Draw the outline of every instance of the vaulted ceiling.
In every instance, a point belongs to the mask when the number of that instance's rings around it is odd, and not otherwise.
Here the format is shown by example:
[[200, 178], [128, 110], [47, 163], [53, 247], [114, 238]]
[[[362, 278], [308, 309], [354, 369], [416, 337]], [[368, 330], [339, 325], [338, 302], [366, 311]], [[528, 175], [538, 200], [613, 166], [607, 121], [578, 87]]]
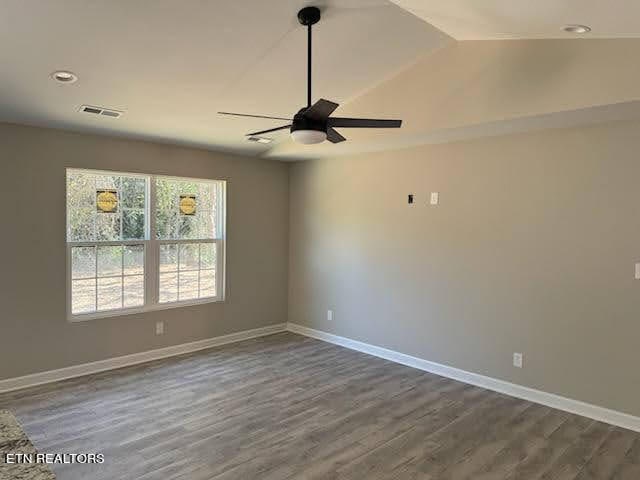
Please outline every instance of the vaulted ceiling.
[[[630, 59], [640, 53], [640, 39], [625, 37], [640, 37], [640, 5], [630, 0], [542, 0], [534, 2], [519, 0], [329, 0], [314, 2], [299, 0], [181, 0], [95, 0], [0, 0], [0, 121], [150, 139], [287, 160], [369, 151], [537, 129], [640, 117], [640, 69]], [[305, 76], [306, 34], [295, 18], [299, 7], [319, 3], [324, 17], [314, 31], [314, 98], [325, 98], [341, 103], [338, 115], [405, 119], [402, 130], [342, 130], [349, 142], [308, 146], [294, 145], [286, 133], [273, 134], [274, 143], [265, 145], [246, 142], [246, 132], [281, 125], [278, 121], [218, 116], [219, 110], [289, 117], [305, 103]], [[125, 113], [119, 119], [100, 117], [78, 111], [85, 104], [111, 108]], [[564, 24], [590, 24], [593, 32], [576, 39], [560, 29]], [[50, 78], [51, 71], [72, 70], [80, 79], [74, 84], [59, 84]]]
[[444, 1], [432, 0], [391, 0], [397, 4], [458, 40], [480, 40], [569, 38], [569, 34], [561, 28], [568, 24], [583, 24], [592, 28], [588, 38], [619, 38], [640, 37], [640, 2], [633, 0], [448, 0]]

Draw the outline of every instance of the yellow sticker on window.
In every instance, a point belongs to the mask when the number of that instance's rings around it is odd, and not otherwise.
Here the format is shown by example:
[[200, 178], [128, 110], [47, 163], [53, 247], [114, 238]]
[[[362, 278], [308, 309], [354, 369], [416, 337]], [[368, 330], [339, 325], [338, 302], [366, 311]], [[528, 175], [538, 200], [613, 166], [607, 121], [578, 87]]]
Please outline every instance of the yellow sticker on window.
[[113, 213], [117, 212], [118, 201], [117, 192], [116, 190], [97, 190], [96, 197], [96, 201], [97, 211], [100, 213]]
[[191, 216], [196, 214], [196, 195], [180, 195], [179, 207], [181, 215], [187, 215]]

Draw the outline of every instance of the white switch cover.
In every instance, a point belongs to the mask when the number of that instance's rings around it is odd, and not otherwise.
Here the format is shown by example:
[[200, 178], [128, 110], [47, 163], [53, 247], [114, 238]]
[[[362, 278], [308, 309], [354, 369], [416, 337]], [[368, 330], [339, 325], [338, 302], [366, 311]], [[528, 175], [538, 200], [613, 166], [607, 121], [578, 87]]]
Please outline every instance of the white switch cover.
[[333, 310], [327, 310], [327, 320], [329, 321], [333, 321]]
[[523, 367], [523, 354], [521, 353], [514, 353], [513, 356], [513, 363], [514, 367], [521, 368]]
[[636, 263], [635, 264], [635, 279], [640, 279], [640, 262]]
[[430, 197], [430, 204], [433, 205], [437, 205], [439, 202], [439, 193], [437, 192], [431, 192]]
[[156, 323], [156, 335], [163, 335], [164, 333], [164, 322], [160, 321], [159, 321], [157, 322]]

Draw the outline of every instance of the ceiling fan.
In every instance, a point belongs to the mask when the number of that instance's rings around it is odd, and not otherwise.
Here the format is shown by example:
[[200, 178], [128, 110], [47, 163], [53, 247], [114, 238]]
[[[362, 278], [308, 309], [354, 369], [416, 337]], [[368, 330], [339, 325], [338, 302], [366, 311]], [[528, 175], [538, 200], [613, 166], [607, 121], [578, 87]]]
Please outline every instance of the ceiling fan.
[[312, 69], [312, 26], [320, 20], [321, 12], [317, 7], [310, 6], [302, 9], [298, 12], [298, 21], [308, 29], [307, 62], [307, 106], [302, 108], [294, 115], [293, 119], [280, 117], [224, 112], [217, 112], [220, 114], [247, 117], [283, 120], [290, 122], [286, 125], [261, 131], [250, 133], [246, 136], [256, 136], [277, 131], [289, 129], [294, 141], [304, 144], [314, 144], [328, 140], [333, 143], [338, 143], [347, 140], [334, 127], [357, 128], [397, 128], [401, 127], [402, 120], [368, 119], [329, 117], [340, 105], [324, 99], [320, 99], [312, 105], [311, 89]]

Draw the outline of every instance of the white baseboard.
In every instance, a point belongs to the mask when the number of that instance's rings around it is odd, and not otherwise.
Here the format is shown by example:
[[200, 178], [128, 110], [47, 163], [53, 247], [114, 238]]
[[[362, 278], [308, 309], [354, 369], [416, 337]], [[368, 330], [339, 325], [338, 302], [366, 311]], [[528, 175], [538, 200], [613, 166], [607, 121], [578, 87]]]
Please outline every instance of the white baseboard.
[[165, 358], [250, 339], [286, 331], [286, 324], [282, 323], [254, 329], [242, 331], [220, 336], [143, 352], [57, 369], [4, 380], [0, 380], [0, 392], [6, 392], [91, 374]]
[[640, 418], [624, 413], [523, 386], [444, 365], [391, 350], [292, 323], [287, 323], [287, 330], [295, 333], [314, 338], [355, 350], [455, 380], [558, 409], [624, 428], [640, 432]]

